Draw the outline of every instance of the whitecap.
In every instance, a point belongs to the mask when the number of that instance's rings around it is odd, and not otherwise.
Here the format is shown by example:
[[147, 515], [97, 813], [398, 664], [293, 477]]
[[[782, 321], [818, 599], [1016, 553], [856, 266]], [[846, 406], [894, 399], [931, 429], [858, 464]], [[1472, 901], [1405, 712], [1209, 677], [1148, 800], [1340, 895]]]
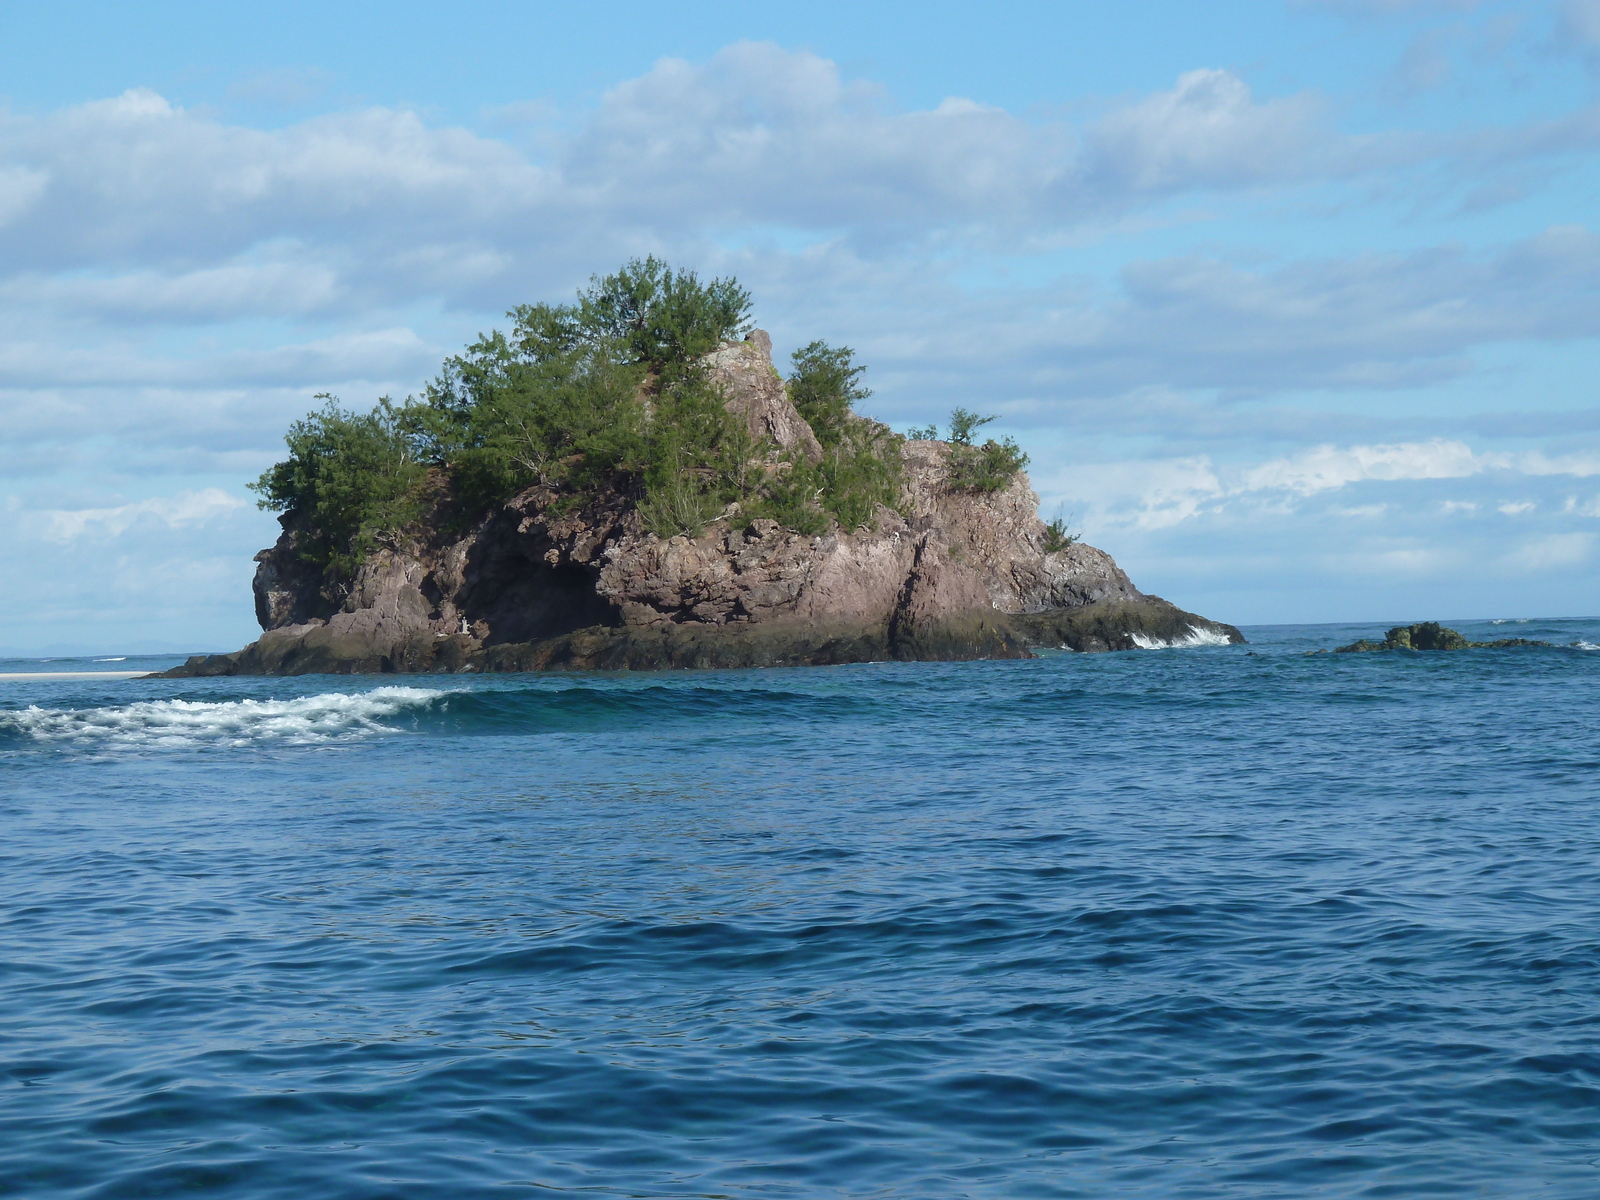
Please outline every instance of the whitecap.
[[1138, 648], [1149, 650], [1173, 648], [1187, 648], [1207, 646], [1224, 646], [1232, 644], [1226, 634], [1192, 625], [1189, 634], [1183, 637], [1170, 640], [1154, 638], [1136, 632], [1129, 635]]
[[121, 662], [126, 661], [126, 656], [122, 656], [118, 657], [114, 657], [98, 658], [91, 660], [97, 662]]
[[1591, 651], [1600, 650], [1600, 645], [1592, 643], [1585, 640], [1580, 639], [1569, 643], [1571, 647], [1586, 651]]
[[42, 743], [123, 748], [145, 747], [240, 746], [264, 742], [309, 744], [352, 740], [395, 732], [381, 720], [429, 704], [448, 692], [406, 687], [381, 687], [365, 693], [327, 693], [288, 700], [243, 700], [218, 702], [162, 700], [86, 709], [50, 709], [34, 706], [0, 715], [0, 729], [8, 728]]

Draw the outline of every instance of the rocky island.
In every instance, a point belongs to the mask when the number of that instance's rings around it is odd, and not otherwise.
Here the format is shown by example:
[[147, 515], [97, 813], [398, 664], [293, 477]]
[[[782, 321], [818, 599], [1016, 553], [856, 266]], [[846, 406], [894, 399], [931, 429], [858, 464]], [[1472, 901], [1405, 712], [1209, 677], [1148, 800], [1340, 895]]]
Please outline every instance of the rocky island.
[[289, 431], [289, 455], [253, 485], [284, 526], [277, 545], [258, 554], [253, 590], [262, 637], [236, 653], [194, 657], [167, 676], [769, 666], [909, 659], [1029, 658], [1032, 646], [1097, 651], [1244, 641], [1238, 631], [1139, 592], [1108, 554], [1080, 542], [1061, 521], [1043, 522], [1014, 441], [978, 438], [986, 420], [958, 407], [943, 439], [931, 427], [904, 437], [854, 411], [867, 395], [851, 350], [814, 342], [796, 353], [787, 380], [772, 365], [770, 338], [748, 322], [749, 296], [732, 279], [706, 282], [648, 258], [594, 283], [572, 305], [519, 307], [511, 334], [492, 333], [450, 360], [423, 397], [357, 414], [328, 402]]

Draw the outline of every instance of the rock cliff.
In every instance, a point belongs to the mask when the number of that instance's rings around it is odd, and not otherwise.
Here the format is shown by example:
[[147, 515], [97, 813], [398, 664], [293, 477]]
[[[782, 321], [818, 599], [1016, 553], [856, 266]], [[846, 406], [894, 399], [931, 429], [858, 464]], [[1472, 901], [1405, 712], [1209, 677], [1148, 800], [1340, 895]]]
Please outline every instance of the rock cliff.
[[[663, 538], [646, 531], [636, 505], [625, 495], [602, 491], [571, 512], [550, 488], [530, 487], [457, 533], [442, 514], [413, 538], [370, 553], [348, 586], [330, 595], [321, 576], [300, 562], [292, 513], [276, 546], [258, 554], [254, 591], [262, 638], [238, 653], [194, 658], [171, 675], [275, 674], [782, 665], [876, 660], [1027, 657], [1029, 644], [1102, 651], [1195, 640], [1242, 641], [1239, 632], [1140, 593], [1107, 553], [1077, 542], [1049, 553], [1037, 499], [1023, 473], [994, 493], [959, 489], [950, 484], [951, 446], [934, 440], [903, 443], [904, 495], [898, 510], [881, 506], [869, 524], [808, 537], [766, 520], [744, 521], [733, 505], [699, 535]], [[823, 452], [771, 363], [768, 335], [756, 330], [746, 341], [726, 343], [708, 358], [712, 374], [754, 440], [815, 462]]]

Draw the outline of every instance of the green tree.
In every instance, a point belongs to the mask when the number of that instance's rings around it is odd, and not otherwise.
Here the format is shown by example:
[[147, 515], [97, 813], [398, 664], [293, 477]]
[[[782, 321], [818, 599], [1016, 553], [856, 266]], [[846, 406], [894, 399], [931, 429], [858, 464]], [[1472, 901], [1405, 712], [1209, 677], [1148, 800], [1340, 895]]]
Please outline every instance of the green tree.
[[972, 435], [979, 428], [996, 420], [994, 416], [981, 417], [959, 405], [952, 412], [950, 419], [950, 435], [948, 440], [952, 445], [965, 446], [972, 446]]
[[825, 448], [836, 446], [847, 433], [855, 405], [871, 396], [871, 391], [859, 382], [865, 368], [854, 364], [851, 347], [832, 347], [817, 339], [792, 354], [792, 371], [788, 381], [788, 393], [792, 403], [811, 427], [819, 442]]
[[612, 276], [595, 277], [573, 305], [532, 304], [512, 309], [513, 331], [482, 336], [464, 354], [451, 358], [405, 419], [431, 459], [450, 470], [465, 512], [474, 512], [533, 483], [583, 492], [609, 483], [644, 500], [649, 526], [663, 532], [698, 531], [698, 513], [720, 511], [739, 465], [729, 462], [742, 431], [706, 379], [699, 359], [748, 327], [750, 296], [732, 278], [700, 282], [695, 272], [676, 270], [651, 257], [630, 262]]
[[336, 577], [348, 577], [378, 541], [393, 537], [419, 516], [426, 504], [422, 495], [427, 469], [418, 459], [398, 411], [386, 397], [368, 414], [343, 409], [334, 396], [318, 394], [325, 407], [294, 423], [285, 437], [290, 456], [263, 473], [250, 487], [260, 495], [259, 507], [288, 514], [296, 530], [301, 556]]
[[[694, 272], [675, 270], [651, 256], [643, 260], [633, 259], [613, 275], [592, 279], [590, 287], [579, 294], [578, 304], [565, 315], [554, 309], [529, 323], [554, 345], [569, 337], [620, 347], [628, 361], [645, 366], [654, 377], [684, 368], [726, 340], [741, 338], [749, 330], [750, 294], [731, 278], [701, 283]], [[525, 323], [519, 309], [519, 326]]]
[[[609, 492], [634, 500], [647, 528], [662, 536], [697, 533], [736, 500], [745, 519], [768, 514], [799, 533], [869, 524], [881, 506], [897, 507], [903, 498], [900, 436], [853, 411], [870, 393], [851, 349], [814, 341], [795, 353], [787, 392], [824, 449], [821, 462], [795, 461], [751, 437], [743, 420], [727, 412], [727, 397], [709, 376], [704, 356], [749, 329], [750, 296], [734, 279], [701, 279], [649, 256], [592, 281], [570, 304], [528, 304], [512, 310], [510, 331], [492, 331], [447, 360], [420, 396], [397, 408], [385, 399], [367, 414], [344, 410], [332, 397], [288, 432], [289, 456], [256, 482], [263, 506], [291, 514], [304, 556], [335, 574], [348, 573], [377, 542], [397, 535], [429, 505], [468, 524], [530, 484], [550, 489], [552, 506], [573, 507]], [[958, 486], [991, 490], [1004, 484], [1025, 459], [1010, 441], [973, 446], [972, 432], [988, 421], [958, 408], [951, 421], [960, 454], [952, 475]]]

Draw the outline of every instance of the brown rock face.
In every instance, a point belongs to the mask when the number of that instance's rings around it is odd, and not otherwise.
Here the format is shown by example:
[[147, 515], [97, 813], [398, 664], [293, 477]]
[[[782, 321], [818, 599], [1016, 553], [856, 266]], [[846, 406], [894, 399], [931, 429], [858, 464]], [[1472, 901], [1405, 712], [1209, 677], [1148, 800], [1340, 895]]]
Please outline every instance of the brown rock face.
[[[1179, 629], [1203, 627], [1241, 641], [1236, 632], [1142, 595], [1106, 553], [1080, 543], [1046, 555], [1037, 499], [1023, 474], [994, 494], [954, 490], [949, 483], [949, 446], [922, 440], [903, 444], [906, 491], [899, 511], [881, 507], [869, 526], [806, 537], [761, 519], [740, 530], [724, 516], [697, 537], [660, 538], [644, 531], [636, 510], [621, 496], [604, 496], [577, 512], [552, 513], [553, 493], [539, 486], [522, 492], [461, 537], [442, 537], [373, 553], [343, 596], [327, 597], [296, 556], [292, 529], [257, 557], [256, 609], [266, 635], [244, 651], [178, 669], [189, 674], [371, 670], [529, 669], [562, 666], [747, 665], [893, 658], [1025, 657], [1027, 640], [1069, 643], [1078, 624], [1021, 619], [1081, 608], [1116, 614], [1107, 635], [1104, 617], [1084, 648], [1122, 649], [1142, 619]], [[709, 358], [712, 372], [752, 434], [815, 460], [822, 451], [772, 366], [768, 335], [757, 330], [748, 341], [725, 344]]]
[[811, 428], [789, 400], [785, 384], [771, 362], [771, 339], [765, 331], [754, 330], [746, 341], [725, 343], [706, 359], [712, 381], [722, 386], [729, 397], [728, 410], [744, 417], [750, 437], [757, 442], [768, 437], [782, 449], [801, 454], [813, 464], [822, 458], [822, 450]]

